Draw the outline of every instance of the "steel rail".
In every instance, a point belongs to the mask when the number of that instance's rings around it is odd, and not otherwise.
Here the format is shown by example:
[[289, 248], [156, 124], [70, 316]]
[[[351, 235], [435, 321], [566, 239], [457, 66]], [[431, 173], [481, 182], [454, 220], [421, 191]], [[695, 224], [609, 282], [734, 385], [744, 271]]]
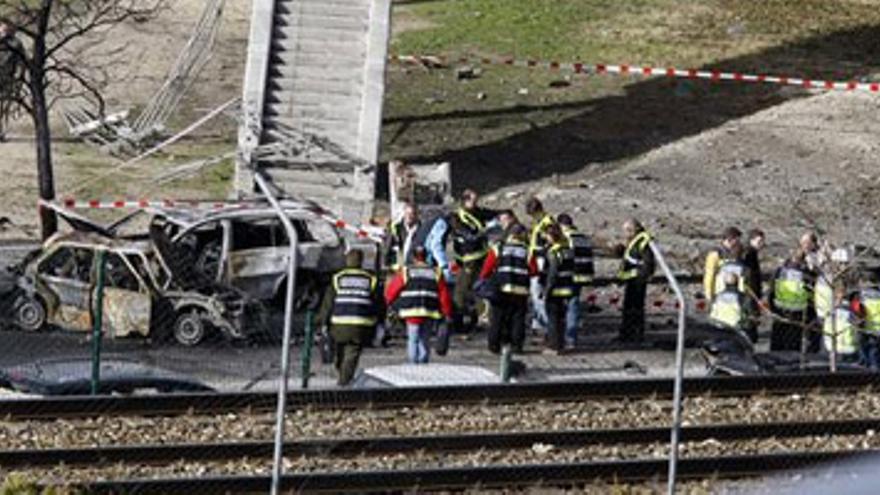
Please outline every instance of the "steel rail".
[[[544, 464], [408, 470], [297, 474], [283, 476], [280, 489], [297, 493], [368, 493], [398, 491], [411, 491], [419, 493], [440, 490], [480, 489], [543, 486], [577, 486], [600, 480], [619, 482], [637, 482], [649, 480], [664, 479], [667, 473], [668, 460], [662, 458], [654, 460], [602, 461], [568, 464]], [[733, 479], [751, 476], [764, 476], [770, 473], [811, 467], [820, 464], [836, 464], [842, 461], [872, 455], [879, 455], [880, 451], [853, 452], [849, 451], [819, 452], [684, 458], [678, 463], [678, 476], [683, 479], [716, 478]], [[136, 493], [142, 495], [161, 494], [166, 495], [179, 494], [194, 495], [224, 493], [265, 493], [271, 482], [270, 476], [223, 476], [181, 479], [120, 480], [88, 483], [75, 487], [93, 494], [111, 493], [115, 494]]]
[[[672, 397], [673, 381], [669, 379], [640, 379], [636, 380], [579, 381], [468, 386], [374, 389], [340, 389], [293, 391], [286, 396], [290, 408], [343, 409], [413, 407], [423, 406], [522, 403], [537, 401], [576, 401], [627, 398]], [[58, 397], [31, 399], [0, 400], [0, 417], [9, 420], [70, 418], [112, 415], [146, 416], [196, 414], [214, 414], [246, 410], [267, 412], [275, 409], [277, 397], [273, 392], [214, 394], [198, 393], [117, 397]], [[736, 377], [707, 377], [684, 379], [684, 385], [689, 397], [704, 395], [733, 397], [760, 394], [776, 395], [794, 393], [830, 393], [880, 387], [880, 374], [860, 372], [830, 374], [824, 372]]]
[[[474, 434], [459, 434], [405, 437], [379, 437], [340, 439], [321, 439], [289, 442], [284, 445], [285, 456], [338, 457], [420, 452], [466, 452], [471, 451], [529, 449], [536, 444], [552, 445], [556, 448], [574, 448], [589, 445], [628, 445], [662, 443], [668, 440], [670, 428], [641, 428]], [[267, 458], [273, 455], [273, 441], [246, 441], [193, 444], [167, 444], [54, 449], [26, 449], [0, 451], [0, 465], [7, 469], [49, 467], [61, 464], [68, 466], [93, 466], [103, 464], [159, 464], [180, 461], [221, 461], [245, 458]], [[722, 441], [793, 438], [833, 435], [861, 435], [880, 430], [880, 419], [866, 420], [824, 421], [811, 422], [713, 425], [685, 427], [681, 431], [681, 442], [698, 442], [712, 439]]]

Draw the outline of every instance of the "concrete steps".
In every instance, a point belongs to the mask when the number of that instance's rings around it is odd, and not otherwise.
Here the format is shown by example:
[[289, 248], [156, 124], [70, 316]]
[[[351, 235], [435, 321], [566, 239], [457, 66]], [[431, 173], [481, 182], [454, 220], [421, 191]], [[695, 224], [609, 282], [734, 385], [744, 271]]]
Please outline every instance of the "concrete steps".
[[[261, 80], [263, 85], [260, 96], [261, 143], [277, 142], [277, 134], [285, 129], [312, 134], [331, 141], [349, 156], [342, 157], [320, 150], [310, 150], [305, 157], [292, 157], [285, 163], [274, 162], [259, 163], [278, 185], [292, 195], [305, 197], [331, 207], [334, 201], [359, 204], [356, 215], [344, 214], [347, 219], [363, 221], [369, 216], [364, 205], [372, 204], [375, 178], [370, 165], [377, 163], [382, 100], [384, 93], [384, 62], [387, 52], [390, 0], [253, 0], [262, 3], [260, 31], [252, 25], [252, 40], [257, 36], [268, 45], [268, 52], [258, 62], [256, 57], [249, 57], [248, 71], [264, 70], [264, 78], [251, 77], [247, 80]], [[302, 167], [302, 161], [309, 161], [318, 167]]]

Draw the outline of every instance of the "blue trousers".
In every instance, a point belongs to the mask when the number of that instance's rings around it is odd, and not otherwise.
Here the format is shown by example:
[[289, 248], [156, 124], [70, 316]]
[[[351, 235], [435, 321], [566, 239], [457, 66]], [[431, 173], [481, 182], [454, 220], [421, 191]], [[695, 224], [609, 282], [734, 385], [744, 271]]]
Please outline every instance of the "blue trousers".
[[427, 320], [420, 324], [406, 323], [407, 337], [407, 346], [408, 362], [414, 364], [424, 364], [429, 362], [430, 350], [428, 343], [432, 321]]
[[862, 333], [860, 336], [860, 358], [863, 365], [874, 371], [880, 371], [880, 334]]
[[565, 340], [566, 344], [572, 346], [576, 345], [578, 332], [581, 324], [581, 290], [577, 289], [574, 297], [569, 299], [566, 310], [566, 317]]

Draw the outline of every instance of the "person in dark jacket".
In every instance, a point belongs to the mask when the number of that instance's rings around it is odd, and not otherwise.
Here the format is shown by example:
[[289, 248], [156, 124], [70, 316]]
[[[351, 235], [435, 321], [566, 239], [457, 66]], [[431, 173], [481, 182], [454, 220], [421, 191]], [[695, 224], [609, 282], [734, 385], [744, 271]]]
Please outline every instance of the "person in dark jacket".
[[335, 346], [335, 366], [338, 376], [338, 385], [347, 386], [354, 377], [362, 350], [365, 344], [373, 338], [379, 318], [384, 312], [383, 302], [377, 289], [378, 282], [375, 274], [361, 268], [363, 261], [363, 253], [359, 250], [353, 250], [346, 254], [346, 267], [335, 274], [324, 295], [317, 319], [319, 325], [328, 327]]
[[510, 345], [514, 353], [523, 353], [528, 303], [530, 273], [528, 263], [527, 229], [520, 225], [514, 225], [506, 239], [492, 248], [487, 256], [481, 271], [478, 284], [494, 283], [497, 292], [492, 303], [491, 320], [488, 335], [488, 346], [491, 353], [499, 354], [503, 346]]
[[576, 286], [574, 282], [574, 257], [573, 252], [560, 226], [554, 223], [547, 230], [546, 236], [547, 240], [546, 247], [544, 254], [546, 270], [542, 274], [542, 299], [546, 304], [548, 319], [548, 338], [546, 352], [559, 354], [564, 351], [565, 340], [564, 339], [567, 309], [571, 298], [575, 296]]
[[801, 351], [802, 340], [807, 339], [807, 352], [818, 352], [821, 339], [820, 333], [810, 329], [813, 318], [813, 295], [815, 276], [808, 266], [805, 251], [799, 248], [793, 254], [775, 273], [773, 287], [769, 295], [770, 308], [777, 317], [773, 322], [771, 332], [770, 351]]
[[625, 244], [618, 245], [615, 250], [622, 255], [621, 269], [618, 274], [618, 278], [624, 285], [623, 315], [619, 341], [624, 342], [640, 342], [644, 341], [645, 321], [645, 310], [647, 287], [655, 269], [655, 260], [650, 244], [652, 237], [637, 219], [632, 218], [623, 223], [623, 230], [626, 240]]
[[765, 246], [765, 235], [763, 231], [759, 229], [752, 229], [749, 233], [749, 238], [748, 243], [743, 260], [746, 269], [750, 275], [746, 281], [748, 288], [750, 303], [747, 307], [747, 317], [743, 329], [753, 343], [756, 343], [758, 339], [758, 303], [763, 299], [762, 276], [760, 261], [760, 254]]
[[455, 308], [454, 332], [472, 331], [477, 319], [486, 311], [485, 304], [474, 300], [472, 289], [477, 280], [489, 250], [487, 232], [498, 224], [496, 212], [479, 206], [479, 196], [475, 191], [468, 189], [463, 192], [459, 208], [453, 213], [454, 219], [451, 223], [453, 252], [458, 269], [455, 279], [453, 299]]

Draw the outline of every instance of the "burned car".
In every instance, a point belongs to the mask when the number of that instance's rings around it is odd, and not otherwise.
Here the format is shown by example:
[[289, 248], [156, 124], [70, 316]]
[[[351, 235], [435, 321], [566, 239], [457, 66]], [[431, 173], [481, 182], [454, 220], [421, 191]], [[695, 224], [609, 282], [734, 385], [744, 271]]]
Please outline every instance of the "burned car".
[[151, 242], [108, 238], [98, 233], [77, 232], [52, 236], [42, 248], [28, 256], [18, 268], [18, 278], [12, 310], [12, 319], [15, 326], [26, 331], [37, 331], [50, 326], [81, 332], [92, 331], [93, 309], [98, 278], [98, 252], [105, 252], [102, 332], [112, 338], [131, 336], [149, 337], [154, 341], [173, 340], [184, 346], [198, 345], [214, 329], [227, 338], [240, 339], [246, 337], [246, 329], [261, 329], [261, 324], [251, 324], [249, 317], [260, 312], [253, 311], [246, 296], [233, 288], [207, 284], [197, 286], [181, 281], [170, 268], [162, 254]]
[[[166, 208], [152, 210], [151, 232], [159, 231], [179, 250], [183, 249], [190, 252], [194, 267], [202, 276], [240, 289], [256, 299], [282, 305], [285, 297], [288, 268], [289, 242], [286, 230], [274, 210], [265, 201], [235, 205], [216, 211]], [[297, 233], [297, 290], [295, 298], [296, 309], [317, 305], [325, 285], [336, 271], [343, 267], [346, 250], [356, 246], [365, 252], [364, 268], [376, 268], [377, 246], [369, 242], [354, 244], [340, 234], [335, 226], [300, 203], [285, 200], [282, 204]]]

